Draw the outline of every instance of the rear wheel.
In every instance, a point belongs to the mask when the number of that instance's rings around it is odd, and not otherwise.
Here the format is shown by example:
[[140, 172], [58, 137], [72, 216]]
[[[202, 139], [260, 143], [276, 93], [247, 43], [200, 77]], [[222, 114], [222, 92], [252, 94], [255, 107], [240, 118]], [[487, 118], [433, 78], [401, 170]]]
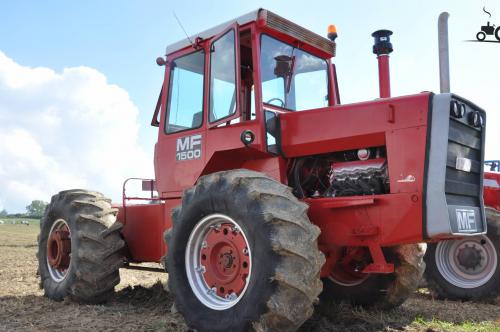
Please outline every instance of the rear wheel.
[[495, 33], [495, 38], [498, 40], [496, 41], [500, 41], [500, 26], [496, 28]]
[[111, 208], [110, 201], [100, 193], [81, 190], [67, 190], [53, 196], [40, 223], [40, 232], [37, 255], [39, 263], [40, 284], [44, 291], [46, 296], [56, 301], [60, 301], [67, 297], [80, 302], [91, 303], [103, 303], [119, 282], [119, 269], [123, 262], [123, 257], [121, 253], [124, 243], [119, 232], [121, 224], [116, 221], [116, 209]]
[[325, 260], [317, 246], [319, 228], [311, 224], [307, 216], [307, 205], [297, 200], [288, 187], [260, 173], [246, 170], [235, 170], [216, 173], [200, 178], [195, 187], [185, 191], [182, 200], [182, 205], [172, 211], [173, 227], [165, 233], [165, 240], [168, 247], [167, 262], [169, 288], [174, 295], [176, 307], [191, 328], [207, 331], [245, 331], [251, 329], [260, 331], [277, 330], [295, 330], [313, 314], [313, 304], [321, 290], [319, 271]]
[[429, 289], [439, 298], [443, 298], [463, 300], [472, 300], [495, 297], [500, 289], [500, 264], [499, 260], [500, 254], [500, 213], [493, 209], [487, 208], [488, 234], [474, 237], [469, 237], [459, 240], [449, 240], [430, 245], [428, 253], [425, 258], [428, 267], [425, 274]]
[[323, 313], [328, 314], [331, 310], [331, 304], [342, 302], [380, 309], [390, 309], [401, 305], [416, 289], [425, 269], [424, 257], [426, 244], [411, 244], [388, 249], [386, 256], [391, 258], [395, 265], [395, 272], [391, 274], [366, 274], [361, 272], [363, 265], [355, 263], [363, 260], [363, 255], [351, 256], [358, 259], [346, 264], [343, 259], [333, 268], [329, 277], [323, 279], [324, 289], [320, 297], [320, 307]]

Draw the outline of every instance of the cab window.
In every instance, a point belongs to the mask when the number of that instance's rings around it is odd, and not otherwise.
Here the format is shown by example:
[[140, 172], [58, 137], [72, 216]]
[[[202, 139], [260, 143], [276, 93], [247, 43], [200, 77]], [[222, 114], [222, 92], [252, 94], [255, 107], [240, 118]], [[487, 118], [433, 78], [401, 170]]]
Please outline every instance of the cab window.
[[262, 102], [289, 110], [296, 111], [318, 108], [328, 106], [328, 65], [326, 60], [315, 56], [305, 51], [266, 35], [261, 35], [261, 52], [260, 61], [262, 85]]
[[201, 50], [173, 60], [170, 65], [171, 69], [170, 76], [167, 110], [166, 133], [172, 133], [200, 127], [203, 120], [203, 90], [205, 58], [203, 50]]
[[210, 73], [210, 111], [209, 116], [210, 122], [214, 122], [232, 115], [236, 112], [236, 73], [235, 68], [236, 64], [235, 39], [235, 34], [234, 30], [229, 30], [228, 32], [211, 44], [210, 50], [211, 54]]

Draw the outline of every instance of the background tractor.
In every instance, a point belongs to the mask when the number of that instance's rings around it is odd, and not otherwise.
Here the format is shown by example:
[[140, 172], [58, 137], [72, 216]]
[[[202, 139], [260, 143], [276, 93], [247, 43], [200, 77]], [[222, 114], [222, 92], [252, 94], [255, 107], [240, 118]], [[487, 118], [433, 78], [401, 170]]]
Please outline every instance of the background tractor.
[[260, 9], [166, 47], [166, 57], [156, 61], [165, 68], [164, 81], [152, 121], [159, 132], [154, 154], [155, 180], [142, 180], [143, 188], [150, 192], [147, 204], [129, 204], [140, 197], [127, 195], [128, 180], [124, 183], [123, 203], [113, 205], [100, 193], [82, 190], [68, 190], [53, 196], [42, 221], [39, 245], [39, 268], [42, 287], [49, 298], [59, 300], [69, 297], [81, 302], [102, 302], [119, 282], [119, 268], [143, 268], [135, 263], [162, 262], [168, 274], [168, 287], [175, 299], [176, 307], [191, 328], [198, 330], [295, 330], [310, 317], [318, 297], [322, 310], [330, 310], [329, 303], [343, 301], [386, 309], [399, 305], [414, 291], [424, 271], [425, 242], [483, 234], [486, 230], [482, 190], [486, 112], [473, 103], [452, 93], [435, 94], [428, 92], [394, 98], [390, 97], [389, 56], [393, 49], [388, 29], [375, 32], [373, 51], [378, 57], [380, 99], [352, 104], [341, 104], [334, 63], [336, 30], [332, 25], [326, 39], [267, 10]]
[[500, 161], [496, 160], [484, 162], [489, 172], [484, 172], [484, 200], [487, 224], [487, 234], [455, 240], [447, 240], [429, 245], [425, 258], [426, 265], [425, 279], [429, 288], [440, 298], [467, 300], [490, 299], [499, 295], [500, 287], [500, 178], [499, 168]]

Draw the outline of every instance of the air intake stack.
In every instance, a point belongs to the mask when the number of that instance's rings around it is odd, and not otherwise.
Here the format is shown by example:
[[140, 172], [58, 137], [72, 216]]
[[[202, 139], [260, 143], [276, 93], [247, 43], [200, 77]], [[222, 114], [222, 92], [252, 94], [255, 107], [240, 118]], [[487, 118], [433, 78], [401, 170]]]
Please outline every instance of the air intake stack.
[[380, 98], [388, 98], [391, 96], [390, 85], [390, 77], [389, 54], [393, 51], [393, 47], [390, 41], [390, 36], [392, 35], [392, 31], [388, 30], [378, 30], [373, 33], [371, 37], [374, 37], [373, 53], [377, 55], [378, 62], [379, 78], [379, 82]]

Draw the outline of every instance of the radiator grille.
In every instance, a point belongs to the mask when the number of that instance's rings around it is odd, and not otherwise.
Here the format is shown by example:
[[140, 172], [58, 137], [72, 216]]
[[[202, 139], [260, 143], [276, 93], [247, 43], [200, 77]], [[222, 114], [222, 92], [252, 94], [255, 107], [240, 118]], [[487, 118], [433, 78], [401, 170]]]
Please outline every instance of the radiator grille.
[[[477, 128], [470, 125], [468, 121], [469, 114], [475, 110], [473, 105], [461, 100], [456, 100], [466, 105], [466, 112], [465, 116], [459, 119], [452, 116], [449, 119], [449, 128], [447, 152], [446, 177], [445, 188], [446, 200], [449, 205], [474, 206], [481, 206], [480, 201], [482, 194], [481, 188], [482, 184], [483, 151], [484, 147], [483, 132], [483, 128]], [[456, 164], [457, 158], [466, 158], [471, 160], [471, 170], [468, 172], [456, 169]]]

